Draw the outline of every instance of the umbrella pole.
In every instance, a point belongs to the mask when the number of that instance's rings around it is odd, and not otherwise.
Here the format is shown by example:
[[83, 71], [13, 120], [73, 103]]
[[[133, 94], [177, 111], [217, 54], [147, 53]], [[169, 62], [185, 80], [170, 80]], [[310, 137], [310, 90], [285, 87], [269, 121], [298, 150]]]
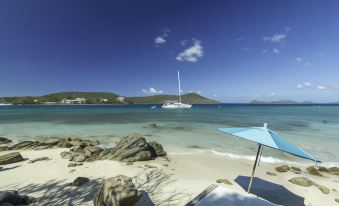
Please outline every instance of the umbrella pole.
[[258, 159], [261, 149], [262, 145], [260, 143], [259, 146], [256, 156], [255, 162], [253, 168], [252, 173], [249, 184], [247, 191], [249, 193], [250, 193], [250, 189], [252, 184], [254, 173], [257, 165]]

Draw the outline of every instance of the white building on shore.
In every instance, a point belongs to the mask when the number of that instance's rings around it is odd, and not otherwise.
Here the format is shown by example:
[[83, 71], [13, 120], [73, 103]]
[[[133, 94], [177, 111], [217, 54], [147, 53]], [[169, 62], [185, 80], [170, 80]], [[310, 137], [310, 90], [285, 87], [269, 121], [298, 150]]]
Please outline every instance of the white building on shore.
[[82, 104], [86, 103], [86, 99], [84, 98], [77, 98], [73, 99], [64, 99], [60, 102], [63, 104]]

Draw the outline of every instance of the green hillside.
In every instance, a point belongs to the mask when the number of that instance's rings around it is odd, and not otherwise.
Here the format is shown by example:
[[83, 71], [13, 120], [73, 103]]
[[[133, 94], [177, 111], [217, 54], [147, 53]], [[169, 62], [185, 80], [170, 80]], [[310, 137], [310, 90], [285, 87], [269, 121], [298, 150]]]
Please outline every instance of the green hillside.
[[[174, 95], [153, 95], [155, 96], [137, 97], [129, 97], [127, 98], [131, 103], [140, 104], [155, 103], [160, 104], [165, 102], [166, 101], [176, 101], [178, 100], [178, 96]], [[219, 103], [219, 102], [209, 99], [195, 93], [187, 93], [189, 94], [182, 95], [182, 101], [183, 103], [198, 104], [212, 104]]]
[[[11, 97], [0, 97], [0, 103], [25, 104], [42, 104], [48, 102], [60, 103], [64, 99], [86, 98], [86, 104], [99, 104], [103, 103], [108, 104], [161, 104], [169, 100], [178, 100], [178, 96], [174, 95], [160, 95], [140, 97], [123, 97], [125, 98], [123, 102], [116, 99], [121, 95], [113, 93], [105, 92], [59, 92], [61, 93], [56, 93], [40, 96]], [[186, 103], [197, 104], [209, 104], [218, 103], [217, 101], [211, 100], [195, 93], [190, 93], [182, 96], [182, 102]], [[107, 102], [102, 102], [101, 99], [107, 99]]]

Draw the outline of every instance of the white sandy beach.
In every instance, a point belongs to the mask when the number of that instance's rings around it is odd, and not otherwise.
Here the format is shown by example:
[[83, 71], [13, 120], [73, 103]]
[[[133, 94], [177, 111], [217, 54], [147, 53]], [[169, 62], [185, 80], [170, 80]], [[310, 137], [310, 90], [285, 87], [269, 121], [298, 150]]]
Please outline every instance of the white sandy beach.
[[[31, 150], [21, 150], [20, 152], [27, 160], [13, 164], [3, 165], [0, 171], [0, 190], [18, 190], [20, 194], [25, 194], [40, 198], [40, 205], [93, 205], [92, 200], [98, 190], [102, 181], [106, 178], [122, 175], [133, 177], [133, 181], [139, 190], [147, 191], [155, 205], [184, 205], [211, 184], [216, 184], [216, 179], [228, 179], [233, 185], [223, 184], [218, 184], [244, 193], [244, 189], [234, 181], [238, 176], [249, 176], [253, 165], [252, 161], [241, 159], [233, 159], [219, 156], [205, 152], [194, 154], [170, 155], [166, 158], [161, 157], [151, 161], [137, 162], [131, 165], [114, 161], [105, 160], [85, 163], [81, 166], [75, 167], [67, 167], [68, 161], [60, 157], [60, 153], [69, 149], [58, 148], [37, 151]], [[319, 206], [324, 205], [339, 205], [334, 200], [339, 197], [339, 192], [334, 190], [339, 188], [339, 176], [326, 174], [327, 177], [318, 177], [305, 173], [305, 166], [295, 165], [303, 170], [303, 174], [295, 174], [291, 172], [281, 173], [274, 171], [274, 167], [282, 165], [261, 162], [256, 171], [255, 176], [272, 183], [282, 185], [295, 194], [293, 197], [286, 195], [279, 197], [285, 201], [284, 205], [294, 205], [290, 203], [296, 195], [307, 205]], [[318, 184], [330, 189], [330, 194], [323, 194], [316, 186], [303, 187], [290, 183], [288, 179], [299, 176], [307, 177]], [[88, 177], [91, 181], [79, 187], [72, 187], [67, 185], [79, 176]], [[46, 156], [52, 160], [28, 163], [28, 160]], [[265, 173], [269, 171], [274, 172], [278, 176], [270, 176]], [[10, 151], [3, 151], [0, 155], [8, 153]]]

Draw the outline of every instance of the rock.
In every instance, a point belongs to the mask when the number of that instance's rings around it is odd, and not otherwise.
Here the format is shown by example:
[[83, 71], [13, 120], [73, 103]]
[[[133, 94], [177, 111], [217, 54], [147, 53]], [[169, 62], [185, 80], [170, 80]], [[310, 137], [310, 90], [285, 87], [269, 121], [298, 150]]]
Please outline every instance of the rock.
[[[142, 153], [140, 152], [150, 150], [150, 147], [142, 136], [138, 135], [130, 135], [120, 139], [120, 140], [114, 148], [106, 150], [104, 150], [101, 154], [105, 159], [109, 159], [121, 161], [127, 159], [128, 159], [127, 162], [136, 161], [140, 159], [145, 160], [151, 159], [152, 157], [150, 153]], [[134, 157], [137, 155], [138, 153], [138, 157]]]
[[74, 167], [81, 166], [84, 164], [80, 162], [71, 162], [73, 163], [68, 163], [68, 167]]
[[162, 146], [162, 145], [154, 141], [150, 141], [152, 142], [148, 142], [148, 145], [154, 150], [151, 150], [151, 153], [153, 157], [164, 156], [166, 156], [167, 155]]
[[0, 137], [0, 145], [3, 144], [7, 144], [12, 142], [12, 140], [6, 139], [8, 138]]
[[73, 146], [70, 144], [71, 138], [60, 138], [59, 137], [57, 146], [63, 148], [69, 148]]
[[327, 187], [318, 185], [319, 186], [317, 186], [320, 191], [324, 194], [329, 194], [330, 191]]
[[34, 141], [22, 141], [24, 142], [20, 142], [12, 146], [13, 151], [14, 150], [25, 149], [31, 147], [36, 144]]
[[330, 172], [329, 169], [325, 168], [327, 167], [319, 166], [319, 169], [318, 170], [322, 172]]
[[307, 169], [305, 170], [307, 170], [309, 174], [317, 176], [324, 176], [317, 170], [319, 169], [317, 169], [313, 166], [309, 166], [311, 167], [307, 167]]
[[144, 161], [148, 160], [153, 159], [150, 151], [141, 151], [139, 152], [132, 157], [121, 160], [123, 162], [129, 162]]
[[94, 146], [87, 146], [89, 147], [86, 147], [85, 146], [84, 151], [87, 156], [94, 156], [92, 155], [98, 156], [103, 150], [102, 148]]
[[339, 198], [335, 198], [335, 200], [338, 204], [339, 202]]
[[146, 164], [145, 167], [148, 168], [156, 168], [154, 169], [158, 168], [155, 166]]
[[301, 169], [297, 167], [291, 166], [290, 169], [297, 172], [302, 172], [302, 170]]
[[60, 153], [61, 158], [66, 159], [70, 159], [70, 157], [72, 153], [70, 152], [65, 151]]
[[38, 161], [45, 161], [52, 160], [50, 158], [46, 157], [40, 157], [42, 158], [37, 158], [29, 161], [29, 163], [34, 163]]
[[28, 196], [25, 196], [19, 195], [17, 191], [13, 190], [10, 190], [6, 191], [0, 191], [0, 205], [6, 205], [7, 202], [7, 205], [28, 205], [32, 203], [36, 202], [36, 198]]
[[282, 172], [280, 173], [286, 172], [290, 170], [290, 167], [287, 165], [283, 165], [279, 167], [277, 167], [274, 169], [278, 172]]
[[266, 172], [267, 175], [273, 176], [277, 176], [278, 175], [272, 172], [268, 172], [270, 171]]
[[308, 187], [314, 184], [310, 179], [303, 177], [296, 177], [289, 180], [289, 182], [290, 182], [297, 185], [305, 187]]
[[135, 206], [138, 201], [139, 201], [141, 197], [141, 193], [137, 190], [133, 183], [132, 182], [132, 178], [121, 175], [115, 177], [105, 180], [105, 181], [96, 195], [94, 199], [94, 206]]
[[0, 146], [0, 151], [5, 151], [10, 150], [13, 148], [6, 146]]
[[153, 123], [150, 124], [145, 127], [148, 128], [157, 128], [158, 127], [157, 124]]
[[87, 157], [85, 155], [81, 154], [77, 154], [77, 155], [73, 157], [71, 161], [78, 162], [84, 162], [85, 161]]
[[86, 146], [86, 144], [81, 144], [83, 143], [76, 145], [71, 147], [70, 150], [71, 152], [75, 152], [82, 153], [85, 151], [83, 150]]
[[332, 167], [328, 169], [330, 173], [335, 175], [339, 175], [339, 168], [337, 167]]
[[23, 161], [24, 160], [20, 153], [18, 152], [13, 152], [8, 154], [2, 155], [0, 157], [0, 165], [4, 165], [14, 163], [21, 161]]
[[71, 186], [80, 186], [84, 184], [89, 181], [89, 179], [85, 177], [77, 177], [71, 184]]
[[220, 179], [216, 180], [217, 183], [221, 183], [225, 184], [232, 185], [232, 184], [229, 180], [225, 179]]

